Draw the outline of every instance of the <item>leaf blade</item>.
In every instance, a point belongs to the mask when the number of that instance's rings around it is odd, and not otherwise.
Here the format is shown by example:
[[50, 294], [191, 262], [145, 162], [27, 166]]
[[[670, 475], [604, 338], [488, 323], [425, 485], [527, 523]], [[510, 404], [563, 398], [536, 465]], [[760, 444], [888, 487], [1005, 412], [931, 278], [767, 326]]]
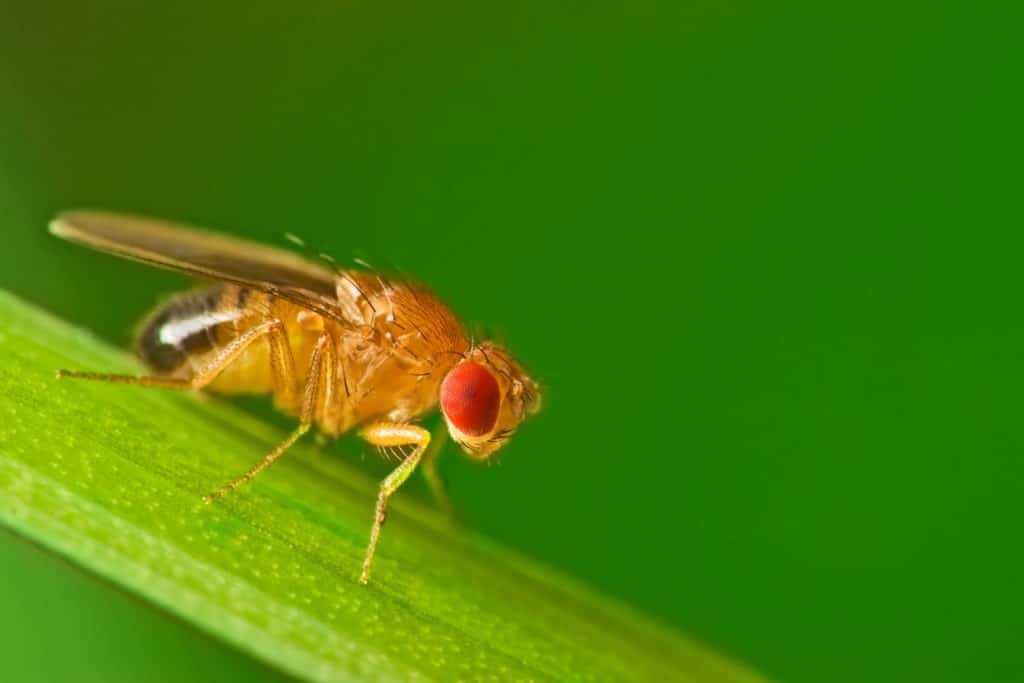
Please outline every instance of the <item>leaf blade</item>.
[[243, 490], [214, 506], [203, 506], [199, 497], [247, 465], [280, 436], [273, 429], [219, 401], [143, 389], [53, 379], [57, 366], [129, 371], [130, 361], [87, 335], [26, 306], [9, 295], [0, 294], [0, 411], [7, 417], [0, 428], [0, 521], [270, 664], [308, 680], [638, 680], [759, 681], [758, 675], [572, 581], [449, 523], [416, 501], [398, 496], [381, 542], [373, 580], [367, 588], [355, 582], [369, 527], [374, 482], [342, 461], [300, 448]]

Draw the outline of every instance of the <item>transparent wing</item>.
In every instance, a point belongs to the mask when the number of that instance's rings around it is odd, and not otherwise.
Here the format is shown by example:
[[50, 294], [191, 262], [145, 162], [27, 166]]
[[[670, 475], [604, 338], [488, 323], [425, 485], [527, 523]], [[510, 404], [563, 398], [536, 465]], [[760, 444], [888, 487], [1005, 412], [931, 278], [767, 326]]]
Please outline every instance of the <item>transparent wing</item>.
[[342, 320], [337, 303], [336, 272], [286, 251], [261, 245], [236, 238], [214, 234], [169, 222], [148, 218], [95, 211], [74, 211], [61, 214], [50, 225], [51, 233], [64, 239], [140, 262], [209, 279], [230, 282], [261, 290], [315, 311], [333, 319]]

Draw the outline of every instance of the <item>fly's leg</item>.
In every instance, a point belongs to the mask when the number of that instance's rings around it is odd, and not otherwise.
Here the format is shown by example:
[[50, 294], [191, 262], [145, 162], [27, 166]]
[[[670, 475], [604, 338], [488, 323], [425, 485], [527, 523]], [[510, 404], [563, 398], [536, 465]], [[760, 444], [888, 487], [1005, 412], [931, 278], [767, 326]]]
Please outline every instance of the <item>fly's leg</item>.
[[303, 393], [299, 425], [286, 439], [249, 470], [231, 482], [204, 497], [204, 502], [208, 504], [233, 491], [257, 475], [273, 463], [291, 446], [309, 430], [316, 416], [316, 412], [320, 402], [321, 392], [329, 396], [335, 370], [336, 356], [332, 338], [327, 334], [323, 334], [318, 339], [314, 347]]
[[57, 370], [57, 378], [70, 378], [186, 390], [204, 388], [211, 383], [253, 343], [264, 336], [268, 339], [275, 392], [289, 405], [294, 405], [296, 400], [296, 375], [292, 355], [282, 323], [275, 319], [260, 324], [248, 330], [227, 344], [213, 359], [187, 379], [169, 377], [125, 375], [63, 370]]
[[438, 470], [438, 464], [439, 456], [448, 438], [448, 431], [443, 424], [436, 430], [427, 449], [422, 458], [422, 469], [424, 477], [439, 508], [450, 517], [453, 511], [449, 497], [447, 493], [445, 483]]
[[386, 518], [388, 499], [410, 476], [422, 458], [431, 440], [431, 434], [420, 426], [385, 422], [371, 423], [359, 431], [359, 435], [370, 444], [380, 447], [397, 447], [414, 445], [414, 449], [390, 475], [381, 483], [376, 505], [374, 522], [359, 581], [364, 584], [368, 582], [373, 558], [382, 526]]

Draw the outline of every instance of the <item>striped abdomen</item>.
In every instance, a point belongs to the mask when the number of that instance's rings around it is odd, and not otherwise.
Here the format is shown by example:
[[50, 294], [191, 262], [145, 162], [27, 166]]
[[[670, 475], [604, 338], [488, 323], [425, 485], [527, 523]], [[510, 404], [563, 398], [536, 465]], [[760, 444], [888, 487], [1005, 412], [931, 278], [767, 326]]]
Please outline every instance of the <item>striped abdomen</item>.
[[180, 375], [182, 370], [191, 368], [191, 360], [206, 355], [217, 348], [225, 337], [225, 326], [231, 330], [237, 329], [239, 320], [246, 315], [245, 301], [229, 301], [228, 298], [248, 298], [249, 290], [235, 287], [218, 286], [192, 292], [176, 297], [157, 310], [144, 325], [138, 340], [138, 351], [141, 358], [157, 375]]

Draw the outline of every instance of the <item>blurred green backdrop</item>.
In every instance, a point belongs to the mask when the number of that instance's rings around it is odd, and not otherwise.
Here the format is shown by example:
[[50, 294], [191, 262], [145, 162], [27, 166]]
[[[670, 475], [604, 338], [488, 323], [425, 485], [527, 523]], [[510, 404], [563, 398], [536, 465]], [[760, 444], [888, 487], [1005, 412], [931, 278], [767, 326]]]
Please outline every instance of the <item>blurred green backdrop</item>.
[[[1022, 11], [1017, 3], [666, 2], [659, 4], [529, 2], [514, 7], [452, 3], [355, 4], [54, 2], [3, 3], [0, 39], [0, 284], [124, 346], [136, 319], [181, 279], [58, 243], [44, 232], [47, 220], [61, 208], [88, 206], [157, 214], [281, 244], [286, 230], [343, 259], [355, 255], [410, 271], [434, 286], [466, 318], [503, 329], [513, 349], [548, 387], [544, 415], [523, 429], [497, 468], [480, 468], [454, 456], [444, 464], [455, 499], [478, 528], [736, 654], [774, 676], [790, 681], [1022, 681], [1020, 503], [1024, 480], [1019, 412], [1024, 178]], [[3, 592], [48, 594], [50, 572], [7, 570], [19, 551], [9, 550]], [[171, 647], [163, 625], [133, 632], [135, 647]], [[0, 631], [27, 644], [47, 633], [27, 626]]]

